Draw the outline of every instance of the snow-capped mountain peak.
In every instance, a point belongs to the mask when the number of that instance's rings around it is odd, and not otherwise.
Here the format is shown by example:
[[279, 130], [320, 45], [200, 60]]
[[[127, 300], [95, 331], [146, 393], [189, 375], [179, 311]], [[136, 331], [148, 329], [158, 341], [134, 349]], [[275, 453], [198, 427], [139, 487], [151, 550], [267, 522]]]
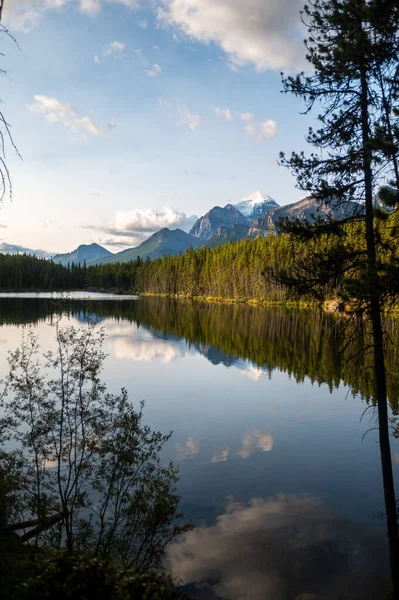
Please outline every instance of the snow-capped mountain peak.
[[238, 204], [234, 205], [241, 213], [248, 217], [254, 218], [258, 218], [262, 216], [271, 209], [278, 208], [279, 204], [273, 199], [270, 196], [262, 194], [260, 191], [256, 191], [241, 200]]

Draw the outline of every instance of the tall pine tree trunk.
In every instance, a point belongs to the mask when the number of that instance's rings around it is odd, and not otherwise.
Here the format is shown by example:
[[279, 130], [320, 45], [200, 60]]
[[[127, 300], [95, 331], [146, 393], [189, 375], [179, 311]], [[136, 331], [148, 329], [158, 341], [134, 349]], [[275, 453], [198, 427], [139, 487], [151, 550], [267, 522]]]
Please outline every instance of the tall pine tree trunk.
[[382, 323], [381, 318], [380, 291], [378, 287], [376, 254], [374, 230], [372, 177], [369, 123], [368, 102], [368, 85], [366, 68], [364, 65], [361, 70], [361, 110], [363, 146], [363, 161], [365, 189], [366, 232], [367, 244], [367, 275], [370, 297], [370, 314], [373, 332], [374, 370], [374, 378], [378, 411], [379, 442], [381, 459], [385, 505], [390, 557], [390, 566], [394, 600], [399, 600], [399, 539], [395, 493], [392, 465], [389, 431], [388, 409]]

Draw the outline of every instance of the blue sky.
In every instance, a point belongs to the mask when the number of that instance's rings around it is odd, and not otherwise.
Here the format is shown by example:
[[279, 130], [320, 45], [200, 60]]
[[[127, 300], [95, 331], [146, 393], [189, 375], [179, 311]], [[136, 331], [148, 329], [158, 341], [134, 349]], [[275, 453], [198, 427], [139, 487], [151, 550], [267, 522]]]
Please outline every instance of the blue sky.
[[3, 36], [1, 64], [9, 73], [2, 81], [2, 107], [23, 160], [19, 160], [8, 147], [7, 156], [14, 187], [13, 201], [4, 200], [0, 216], [2, 243], [55, 252], [69, 251], [81, 243], [100, 242], [113, 251], [137, 244], [161, 226], [189, 228], [193, 215], [202, 215], [213, 206], [237, 202], [258, 189], [285, 205], [303, 197], [290, 173], [277, 165], [278, 152], [304, 149], [307, 118], [298, 116], [303, 107], [300, 100], [281, 94], [280, 71], [295, 72], [304, 66], [299, 13], [301, 0], [124, 0], [118, 1], [76, 0], [6, 0], [3, 21], [17, 39], [19, 47]]

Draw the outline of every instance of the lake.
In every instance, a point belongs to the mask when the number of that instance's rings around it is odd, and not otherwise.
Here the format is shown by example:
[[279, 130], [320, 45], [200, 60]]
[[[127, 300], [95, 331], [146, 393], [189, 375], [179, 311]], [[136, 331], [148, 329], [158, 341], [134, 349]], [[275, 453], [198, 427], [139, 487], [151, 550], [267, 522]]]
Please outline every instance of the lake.
[[[200, 599], [257, 600], [375, 599], [384, 597], [384, 586], [388, 573], [385, 522], [378, 516], [384, 508], [378, 441], [371, 398], [371, 374], [347, 355], [340, 354], [340, 340], [347, 321], [318, 311], [211, 304], [156, 298], [76, 294], [62, 300], [52, 295], [0, 295], [0, 329], [1, 376], [5, 376], [7, 351], [18, 347], [22, 325], [30, 323], [39, 337], [43, 351], [51, 346], [55, 331], [48, 325], [62, 312], [66, 321], [83, 325], [89, 318], [105, 328], [107, 357], [103, 377], [112, 393], [125, 386], [133, 403], [145, 399], [144, 421], [154, 429], [174, 432], [164, 451], [163, 460], [172, 459], [180, 463], [179, 493], [185, 518], [194, 520], [196, 528], [168, 550], [166, 561], [191, 597]], [[391, 406], [398, 407], [397, 360], [395, 348], [387, 357], [389, 374], [388, 384]], [[399, 442], [391, 439], [395, 474], [399, 477]], [[393, 319], [386, 324], [392, 339], [399, 339], [399, 328]]]

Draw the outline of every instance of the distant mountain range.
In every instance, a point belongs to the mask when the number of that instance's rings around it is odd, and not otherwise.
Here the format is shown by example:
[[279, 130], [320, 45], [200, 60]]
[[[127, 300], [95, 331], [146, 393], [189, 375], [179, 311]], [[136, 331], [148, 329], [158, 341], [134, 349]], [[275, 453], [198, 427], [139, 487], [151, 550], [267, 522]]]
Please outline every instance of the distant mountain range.
[[70, 253], [62, 254], [57, 254], [53, 256], [53, 262], [60, 263], [65, 266], [72, 263], [79, 264], [83, 264], [86, 260], [86, 265], [94, 261], [98, 261], [110, 256], [115, 256], [111, 252], [98, 244], [94, 243], [87, 245], [83, 244]]
[[166, 254], [173, 255], [184, 252], [190, 247], [197, 248], [205, 245], [211, 247], [233, 241], [267, 235], [277, 232], [279, 219], [284, 218], [306, 220], [312, 222], [315, 218], [331, 216], [338, 221], [361, 210], [360, 204], [346, 203], [341, 206], [321, 204], [310, 197], [297, 202], [282, 206], [268, 196], [255, 192], [235, 205], [228, 204], [223, 207], [216, 206], [199, 218], [188, 233], [178, 229], [172, 230], [164, 228], [152, 235], [138, 246], [113, 254], [98, 244], [82, 245], [71, 253], [54, 255], [53, 260], [64, 265], [76, 263], [89, 265], [131, 262], [139, 257], [154, 259]]
[[118, 262], [123, 263], [129, 262], [135, 260], [139, 257], [143, 259], [149, 258], [153, 259], [161, 257], [165, 254], [174, 255], [180, 252], [184, 252], [190, 247], [198, 247], [202, 245], [199, 239], [179, 229], [171, 230], [164, 228], [152, 235], [138, 246], [134, 248], [128, 249], [99, 260], [96, 260], [97, 264], [105, 264]]

